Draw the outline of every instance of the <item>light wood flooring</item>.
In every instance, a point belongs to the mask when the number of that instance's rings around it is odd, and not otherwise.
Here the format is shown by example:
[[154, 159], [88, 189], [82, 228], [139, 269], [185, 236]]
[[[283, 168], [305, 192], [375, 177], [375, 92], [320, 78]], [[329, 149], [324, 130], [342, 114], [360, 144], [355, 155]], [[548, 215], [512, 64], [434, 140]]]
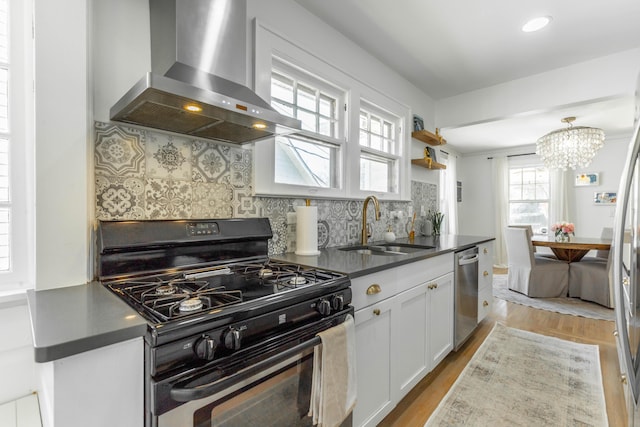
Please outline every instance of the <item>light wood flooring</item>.
[[379, 425], [383, 427], [422, 427], [495, 324], [499, 322], [507, 326], [555, 337], [576, 342], [599, 345], [604, 388], [609, 426], [625, 426], [627, 422], [626, 411], [615, 342], [613, 334], [615, 323], [610, 321], [598, 320], [560, 314], [511, 303], [498, 299], [494, 299], [494, 305], [491, 313], [481, 322], [473, 336], [457, 352], [453, 352], [415, 387]]

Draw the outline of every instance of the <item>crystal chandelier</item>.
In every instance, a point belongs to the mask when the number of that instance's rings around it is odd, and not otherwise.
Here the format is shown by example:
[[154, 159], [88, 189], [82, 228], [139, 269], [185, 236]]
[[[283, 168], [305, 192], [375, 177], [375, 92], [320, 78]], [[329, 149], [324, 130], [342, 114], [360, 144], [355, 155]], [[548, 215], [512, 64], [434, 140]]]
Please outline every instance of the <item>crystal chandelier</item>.
[[595, 128], [585, 127], [573, 127], [572, 123], [577, 118], [573, 117], [561, 118], [561, 122], [569, 124], [569, 128], [556, 130], [549, 133], [539, 139], [536, 144], [536, 154], [540, 156], [544, 164], [547, 168], [551, 168], [567, 170], [568, 168], [585, 167], [589, 166], [596, 153], [603, 145], [605, 137], [603, 130]]

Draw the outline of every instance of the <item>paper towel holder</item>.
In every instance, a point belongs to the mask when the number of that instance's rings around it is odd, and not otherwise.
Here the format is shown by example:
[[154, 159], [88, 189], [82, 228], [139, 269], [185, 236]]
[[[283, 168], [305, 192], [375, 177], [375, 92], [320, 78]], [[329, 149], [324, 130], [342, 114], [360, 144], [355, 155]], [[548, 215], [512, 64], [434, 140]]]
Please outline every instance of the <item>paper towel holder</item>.
[[296, 255], [311, 256], [319, 255], [317, 236], [317, 206], [311, 206], [311, 199], [305, 199], [305, 206], [299, 206], [296, 210], [297, 223], [296, 230]]

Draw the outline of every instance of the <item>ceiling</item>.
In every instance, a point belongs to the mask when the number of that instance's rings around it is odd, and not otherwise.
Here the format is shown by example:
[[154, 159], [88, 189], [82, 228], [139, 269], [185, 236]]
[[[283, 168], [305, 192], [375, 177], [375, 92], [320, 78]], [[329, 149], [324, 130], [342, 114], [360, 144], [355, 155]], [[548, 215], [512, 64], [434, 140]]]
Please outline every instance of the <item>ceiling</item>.
[[[487, 87], [615, 53], [640, 47], [640, 1], [634, 0], [561, 0], [516, 1], [505, 0], [466, 1], [462, 0], [397, 0], [391, 3], [386, 0], [295, 0], [302, 6], [336, 29], [436, 100]], [[600, 100], [595, 103], [562, 107], [553, 111], [538, 112], [477, 124], [441, 130], [449, 143], [461, 153], [496, 150], [533, 143], [541, 136], [564, 125], [558, 117], [577, 116], [576, 126], [598, 123], [608, 136], [628, 131], [633, 122], [634, 102], [632, 98]], [[519, 29], [531, 17], [550, 15], [553, 19], [549, 26], [536, 33], [524, 33]]]

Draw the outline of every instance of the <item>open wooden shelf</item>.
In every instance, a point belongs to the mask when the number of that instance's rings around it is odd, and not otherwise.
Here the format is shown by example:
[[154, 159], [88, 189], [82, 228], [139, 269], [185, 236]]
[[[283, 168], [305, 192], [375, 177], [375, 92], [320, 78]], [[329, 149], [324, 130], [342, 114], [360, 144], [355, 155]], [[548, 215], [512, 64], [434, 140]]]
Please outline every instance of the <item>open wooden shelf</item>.
[[436, 128], [436, 132], [435, 134], [427, 130], [412, 131], [412, 137], [430, 145], [434, 146], [438, 146], [446, 144], [446, 140], [439, 134], [439, 130], [440, 129]]
[[428, 158], [421, 158], [419, 159], [413, 159], [412, 158], [411, 163], [428, 169], [446, 169], [446, 165], [439, 163], [433, 161], [432, 159]]

